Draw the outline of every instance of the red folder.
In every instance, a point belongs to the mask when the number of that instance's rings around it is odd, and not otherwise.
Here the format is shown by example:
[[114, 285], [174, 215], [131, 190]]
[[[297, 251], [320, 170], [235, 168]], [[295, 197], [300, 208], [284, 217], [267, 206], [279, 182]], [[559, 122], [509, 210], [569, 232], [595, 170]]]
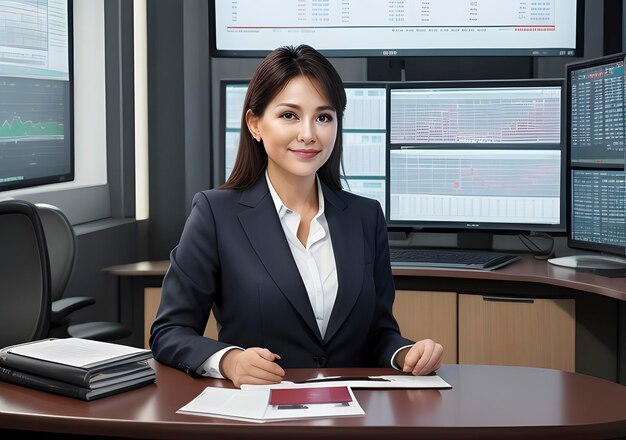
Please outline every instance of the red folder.
[[279, 388], [271, 389], [270, 394], [270, 405], [286, 405], [309, 404], [338, 403], [351, 402], [352, 398], [347, 386], [337, 386], [333, 387], [314, 387], [292, 388]]

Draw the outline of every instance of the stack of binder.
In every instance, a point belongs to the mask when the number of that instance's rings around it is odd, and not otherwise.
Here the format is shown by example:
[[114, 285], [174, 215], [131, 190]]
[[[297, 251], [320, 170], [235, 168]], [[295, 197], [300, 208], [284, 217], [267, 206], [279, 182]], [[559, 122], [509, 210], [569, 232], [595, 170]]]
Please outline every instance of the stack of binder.
[[51, 338], [7, 347], [0, 351], [0, 380], [40, 390], [89, 401], [155, 383], [155, 372], [148, 362], [152, 357], [152, 351], [123, 345], [77, 338]]

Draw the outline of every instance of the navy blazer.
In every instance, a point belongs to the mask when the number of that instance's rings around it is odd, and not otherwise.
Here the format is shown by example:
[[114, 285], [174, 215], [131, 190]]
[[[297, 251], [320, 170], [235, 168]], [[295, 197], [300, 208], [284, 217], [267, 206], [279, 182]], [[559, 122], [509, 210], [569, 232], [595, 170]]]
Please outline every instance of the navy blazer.
[[[338, 291], [325, 336], [321, 337], [309, 298], [292, 255], [265, 178], [261, 179], [249, 190], [215, 189], [197, 193], [179, 242], [170, 255], [170, 266], [164, 278], [160, 305], [151, 330], [150, 343], [155, 359], [193, 375], [209, 356], [228, 346], [267, 348], [282, 357], [276, 362], [284, 368], [389, 366], [393, 353], [399, 348], [414, 342], [402, 337], [392, 311], [395, 291], [389, 258], [388, 239], [385, 218], [377, 201], [342, 191], [335, 191], [322, 184], [325, 203], [325, 213], [331, 236], [338, 276]], [[202, 337], [211, 309], [218, 323], [219, 341]]]

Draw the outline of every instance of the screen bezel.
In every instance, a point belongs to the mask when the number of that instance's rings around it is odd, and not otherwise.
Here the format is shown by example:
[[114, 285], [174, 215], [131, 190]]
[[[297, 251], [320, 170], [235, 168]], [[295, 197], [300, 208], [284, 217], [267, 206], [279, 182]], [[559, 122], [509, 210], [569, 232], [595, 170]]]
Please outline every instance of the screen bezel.
[[[566, 48], [561, 55], [557, 49], [551, 48], [501, 49], [497, 48], [477, 49], [440, 49], [386, 50], [349, 48], [333, 50], [319, 50], [323, 55], [330, 58], [377, 57], [397, 59], [403, 58], [429, 56], [444, 57], [475, 56], [483, 57], [487, 56], [504, 57], [583, 57], [584, 35], [584, 0], [576, 0], [575, 48]], [[210, 56], [216, 58], [264, 58], [271, 50], [222, 50], [217, 48], [216, 34], [217, 30], [216, 25], [215, 0], [209, 0], [209, 44]]]
[[[573, 208], [572, 171], [576, 169], [606, 171], [625, 171], [625, 166], [620, 167], [607, 165], [591, 167], [574, 166], [571, 162], [571, 136], [572, 124], [570, 113], [572, 97], [571, 92], [571, 76], [572, 72], [583, 69], [597, 67], [616, 62], [623, 61], [626, 70], [626, 51], [621, 53], [604, 56], [586, 60], [574, 62], [567, 64], [565, 68], [566, 72], [565, 82], [566, 96], [566, 144], [567, 148], [566, 165], [567, 189], [566, 205], [567, 213], [567, 241], [568, 247], [576, 249], [603, 252], [622, 256], [626, 254], [626, 247], [619, 246], [615, 245], [577, 240], [572, 237], [573, 231], [572, 223], [573, 219]], [[623, 80], [626, 81], [626, 73]], [[626, 106], [626, 95], [625, 98], [624, 96]]]
[[[559, 149], [561, 153], [560, 166], [560, 197], [559, 216], [560, 220], [558, 224], [526, 223], [465, 222], [461, 221], [450, 222], [440, 221], [404, 221], [390, 219], [390, 170], [391, 136], [390, 120], [388, 120], [386, 169], [387, 181], [386, 208], [387, 224], [390, 230], [444, 232], [492, 232], [500, 234], [516, 234], [526, 232], [543, 232], [555, 235], [563, 235], [567, 232], [566, 211], [566, 180], [565, 176], [566, 166], [565, 160], [566, 153], [564, 128], [565, 124], [565, 89], [564, 80], [560, 78], [549, 78], [547, 79], [491, 80], [453, 81], [428, 81], [388, 83], [387, 115], [390, 119], [391, 111], [391, 91], [400, 89], [431, 88], [464, 88], [499, 87], [532, 87], [553, 86], [560, 87], [561, 93], [561, 115], [560, 148], [547, 148], [551, 150]], [[543, 148], [531, 146], [531, 149], [539, 150]], [[475, 146], [477, 144], [459, 144]], [[515, 147], [520, 148], [516, 143]]]

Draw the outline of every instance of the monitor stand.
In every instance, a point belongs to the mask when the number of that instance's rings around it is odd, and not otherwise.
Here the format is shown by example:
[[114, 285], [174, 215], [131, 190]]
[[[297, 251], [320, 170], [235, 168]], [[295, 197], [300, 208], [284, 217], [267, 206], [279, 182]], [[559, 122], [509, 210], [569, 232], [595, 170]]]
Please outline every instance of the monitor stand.
[[493, 245], [493, 234], [486, 232], [479, 232], [475, 231], [469, 232], [463, 232], [457, 232], [457, 248], [462, 249], [470, 249], [487, 250], [491, 250]]
[[611, 277], [622, 277], [626, 276], [626, 258], [622, 258], [617, 256], [605, 255], [574, 255], [548, 259], [548, 263], [558, 266], [572, 268], [584, 272], [590, 272], [599, 275]]

